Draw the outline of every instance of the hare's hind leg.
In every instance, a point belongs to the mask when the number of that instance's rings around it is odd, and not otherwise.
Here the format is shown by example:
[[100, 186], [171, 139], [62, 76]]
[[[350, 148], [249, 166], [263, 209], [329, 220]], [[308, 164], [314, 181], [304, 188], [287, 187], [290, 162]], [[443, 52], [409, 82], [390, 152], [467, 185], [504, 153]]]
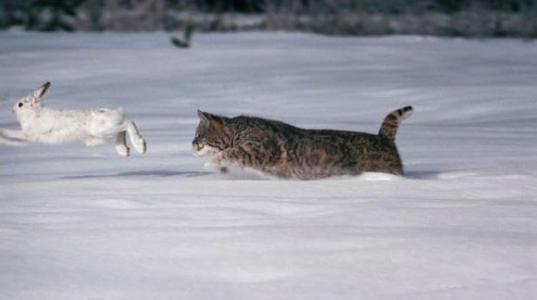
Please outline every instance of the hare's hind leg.
[[122, 131], [118, 133], [116, 137], [116, 144], [115, 148], [117, 153], [122, 156], [129, 156], [130, 152], [130, 150], [128, 146], [127, 147], [126, 136], [126, 131]]
[[22, 131], [13, 130], [7, 129], [0, 129], [0, 144], [13, 145], [24, 145], [27, 141], [25, 136]]
[[146, 142], [139, 132], [139, 131], [134, 123], [135, 122], [129, 121], [131, 120], [126, 120], [124, 124], [125, 124], [125, 129], [129, 137], [131, 143], [137, 152], [142, 153], [142, 154], [146, 152], [147, 148]]

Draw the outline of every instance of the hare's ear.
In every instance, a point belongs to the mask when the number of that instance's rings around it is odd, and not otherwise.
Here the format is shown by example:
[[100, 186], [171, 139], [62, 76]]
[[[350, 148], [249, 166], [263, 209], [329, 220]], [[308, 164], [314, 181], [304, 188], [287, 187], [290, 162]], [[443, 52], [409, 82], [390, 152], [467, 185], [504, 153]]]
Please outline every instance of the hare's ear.
[[51, 83], [47, 81], [43, 85], [33, 92], [33, 97], [37, 99], [39, 99], [43, 97], [45, 95], [51, 84]]

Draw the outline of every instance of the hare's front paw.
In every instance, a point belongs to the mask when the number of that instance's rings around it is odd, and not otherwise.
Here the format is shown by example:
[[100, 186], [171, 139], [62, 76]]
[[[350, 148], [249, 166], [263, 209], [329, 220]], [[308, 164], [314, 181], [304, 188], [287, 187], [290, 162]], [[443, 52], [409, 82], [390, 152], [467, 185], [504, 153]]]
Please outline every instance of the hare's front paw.
[[106, 141], [102, 139], [98, 138], [89, 138], [84, 141], [84, 144], [91, 147], [104, 144]]
[[122, 156], [127, 157], [130, 155], [130, 149], [125, 145], [119, 144], [118, 146], [117, 144], [115, 148], [117, 153]]

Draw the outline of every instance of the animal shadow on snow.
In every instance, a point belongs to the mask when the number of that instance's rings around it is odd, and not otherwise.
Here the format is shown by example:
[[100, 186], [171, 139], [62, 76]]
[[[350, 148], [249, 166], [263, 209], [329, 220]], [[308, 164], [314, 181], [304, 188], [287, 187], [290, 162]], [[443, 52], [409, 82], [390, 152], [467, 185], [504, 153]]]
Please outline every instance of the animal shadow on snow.
[[446, 171], [424, 170], [420, 170], [418, 171], [409, 171], [405, 172], [404, 178], [414, 180], [433, 180], [442, 178], [443, 176], [447, 174], [451, 174], [453, 172], [458, 173], [455, 171]]
[[[123, 177], [182, 177], [187, 178], [200, 177], [214, 175], [219, 175], [219, 173], [207, 171], [183, 171], [161, 170], [149, 170], [145, 171], [141, 171], [123, 172], [115, 174], [92, 174], [84, 175], [64, 176], [59, 179], [73, 180], [90, 179], [101, 179]], [[279, 179], [254, 173], [248, 173], [232, 172], [226, 176], [216, 176], [226, 180], [277, 180]], [[409, 171], [402, 177], [411, 180], [434, 180], [439, 178], [446, 172], [430, 171]], [[356, 178], [361, 178], [359, 174]], [[337, 176], [332, 178], [338, 178]]]
[[183, 171], [161, 170], [148, 170], [146, 171], [140, 171], [124, 172], [116, 174], [101, 174], [103, 175], [95, 174], [85, 175], [65, 176], [60, 179], [70, 179], [74, 180], [81, 179], [99, 179], [121, 177], [171, 177], [175, 176], [184, 177], [198, 177], [213, 174], [212, 172], [194, 171]]

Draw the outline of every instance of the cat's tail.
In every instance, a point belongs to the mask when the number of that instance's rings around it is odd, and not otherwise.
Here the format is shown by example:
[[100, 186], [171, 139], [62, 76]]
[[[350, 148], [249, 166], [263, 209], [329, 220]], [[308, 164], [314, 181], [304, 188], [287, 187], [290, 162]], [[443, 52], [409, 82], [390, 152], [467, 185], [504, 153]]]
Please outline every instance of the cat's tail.
[[412, 106], [407, 106], [393, 111], [386, 116], [381, 126], [379, 131], [379, 135], [384, 137], [392, 141], [395, 141], [395, 137], [399, 126], [402, 121], [407, 118], [412, 114], [413, 110]]

